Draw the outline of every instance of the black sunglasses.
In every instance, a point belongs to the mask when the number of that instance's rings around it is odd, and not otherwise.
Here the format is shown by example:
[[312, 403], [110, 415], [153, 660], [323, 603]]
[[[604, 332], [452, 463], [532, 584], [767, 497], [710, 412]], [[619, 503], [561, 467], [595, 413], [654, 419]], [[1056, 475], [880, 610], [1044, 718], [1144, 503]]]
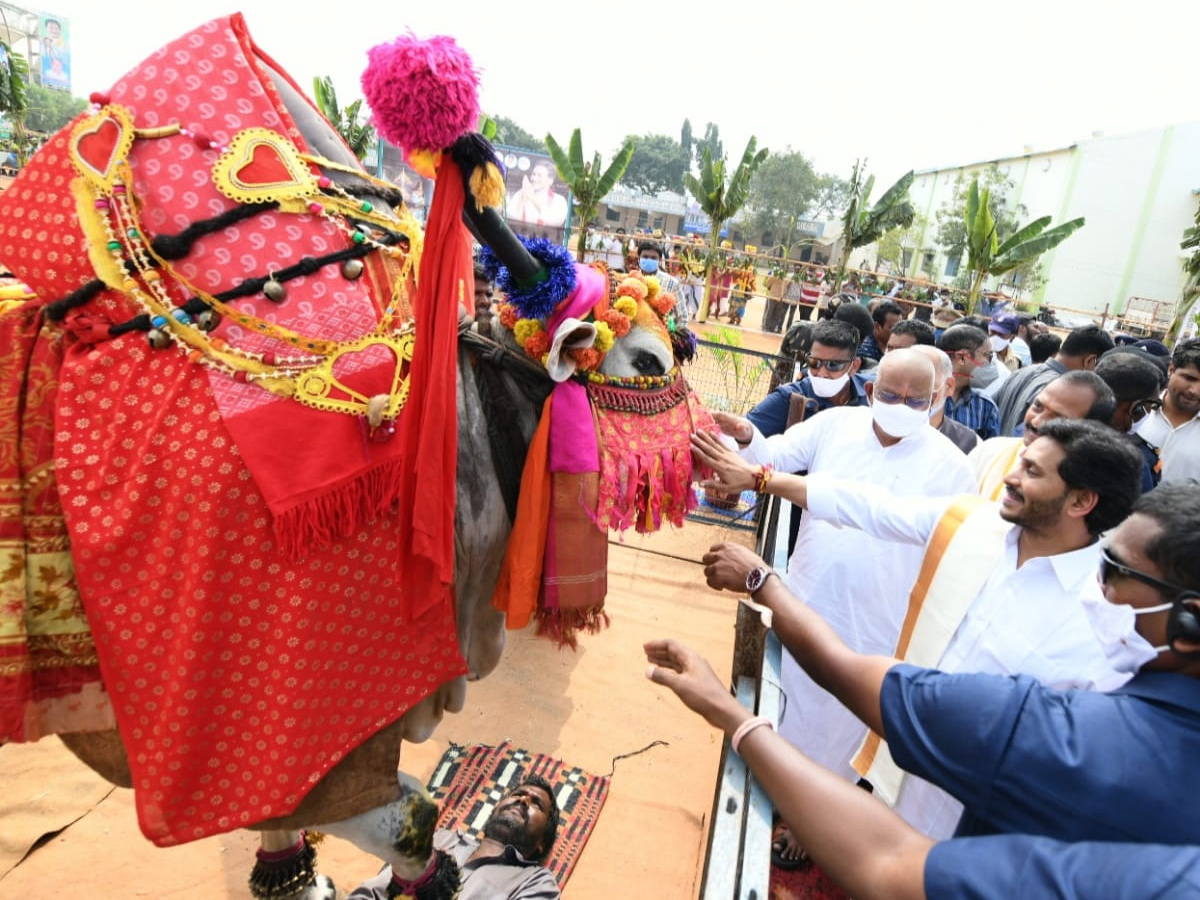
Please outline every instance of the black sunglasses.
[[1132, 405], [1130, 411], [1132, 421], [1136, 422], [1140, 421], [1152, 412], [1161, 409], [1162, 405], [1162, 401], [1157, 399], [1146, 399], [1138, 402]]
[[1114, 574], [1135, 580], [1152, 587], [1167, 595], [1175, 595], [1185, 592], [1185, 589], [1154, 577], [1125, 565], [1111, 555], [1109, 548], [1102, 546], [1100, 550], [1100, 559], [1098, 576], [1101, 584], [1107, 584]]
[[852, 364], [853, 360], [823, 360], [809, 357], [807, 361], [807, 367], [811, 370], [819, 371], [824, 369], [832, 373], [839, 373], [845, 370]]

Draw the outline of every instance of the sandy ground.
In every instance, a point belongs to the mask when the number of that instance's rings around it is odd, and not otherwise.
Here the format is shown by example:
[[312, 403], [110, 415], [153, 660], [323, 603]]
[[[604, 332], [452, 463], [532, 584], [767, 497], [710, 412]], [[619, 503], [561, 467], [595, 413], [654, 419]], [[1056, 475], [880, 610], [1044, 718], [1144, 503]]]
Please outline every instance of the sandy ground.
[[[402, 768], [425, 780], [449, 743], [496, 743], [505, 739], [531, 751], [547, 753], [598, 774], [613, 772], [609, 799], [563, 895], [570, 900], [635, 896], [687, 899], [698, 895], [720, 747], [717, 733], [665, 691], [644, 680], [643, 640], [675, 635], [705, 653], [719, 673], [730, 672], [735, 598], [706, 588], [696, 561], [712, 542], [729, 538], [749, 543], [748, 533], [691, 523], [684, 529], [610, 545], [609, 607], [613, 622], [608, 632], [583, 636], [578, 652], [562, 651], [527, 632], [510, 633], [509, 647], [497, 672], [469, 690], [467, 709], [446, 719], [431, 741], [406, 747]], [[173, 848], [157, 849], [137, 831], [131, 791], [112, 788], [79, 763], [54, 737], [34, 744], [0, 746], [0, 898], [29, 900], [65, 896], [124, 900], [128, 898], [249, 898], [246, 882], [257, 844], [250, 832], [235, 832]], [[378, 861], [331, 837], [319, 848], [319, 866], [345, 891], [377, 871]]]

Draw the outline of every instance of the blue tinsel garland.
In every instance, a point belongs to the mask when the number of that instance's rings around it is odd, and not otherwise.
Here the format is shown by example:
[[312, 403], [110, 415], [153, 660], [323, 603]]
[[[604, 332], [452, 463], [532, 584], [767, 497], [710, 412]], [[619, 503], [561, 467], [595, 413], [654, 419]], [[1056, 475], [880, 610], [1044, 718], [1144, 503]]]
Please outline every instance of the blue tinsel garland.
[[480, 263], [507, 297], [507, 301], [515, 307], [522, 318], [546, 320], [553, 311], [575, 288], [577, 281], [575, 265], [569, 250], [544, 238], [518, 237], [522, 244], [545, 267], [546, 277], [531, 285], [518, 283], [489, 247], [483, 247], [480, 256]]

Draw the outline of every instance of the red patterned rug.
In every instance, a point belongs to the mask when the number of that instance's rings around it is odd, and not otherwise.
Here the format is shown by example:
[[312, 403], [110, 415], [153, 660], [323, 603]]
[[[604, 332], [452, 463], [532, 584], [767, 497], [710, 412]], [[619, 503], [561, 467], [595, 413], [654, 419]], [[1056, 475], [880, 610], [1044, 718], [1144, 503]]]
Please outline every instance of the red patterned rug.
[[540, 775], [554, 787], [560, 812], [560, 822], [556, 843], [545, 866], [554, 874], [560, 888], [564, 887], [595, 825], [608, 794], [610, 777], [593, 775], [579, 768], [568, 766], [558, 759], [516, 748], [506, 742], [496, 746], [479, 745], [459, 746], [451, 744], [437, 765], [428, 785], [431, 794], [442, 806], [438, 827], [461, 830], [481, 837], [483, 825], [500, 799], [527, 775]]

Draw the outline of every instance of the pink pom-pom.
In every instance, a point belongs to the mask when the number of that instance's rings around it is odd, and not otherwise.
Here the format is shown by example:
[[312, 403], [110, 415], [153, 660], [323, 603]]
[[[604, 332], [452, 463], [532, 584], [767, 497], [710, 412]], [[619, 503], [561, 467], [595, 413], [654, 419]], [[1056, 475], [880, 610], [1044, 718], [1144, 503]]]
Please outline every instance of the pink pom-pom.
[[404, 150], [440, 150], [450, 146], [457, 138], [476, 129], [480, 113], [477, 94], [478, 75], [469, 56], [449, 37], [441, 35], [422, 41], [410, 33], [368, 50], [369, 63], [361, 82], [365, 99], [373, 114], [373, 121], [381, 136]]

